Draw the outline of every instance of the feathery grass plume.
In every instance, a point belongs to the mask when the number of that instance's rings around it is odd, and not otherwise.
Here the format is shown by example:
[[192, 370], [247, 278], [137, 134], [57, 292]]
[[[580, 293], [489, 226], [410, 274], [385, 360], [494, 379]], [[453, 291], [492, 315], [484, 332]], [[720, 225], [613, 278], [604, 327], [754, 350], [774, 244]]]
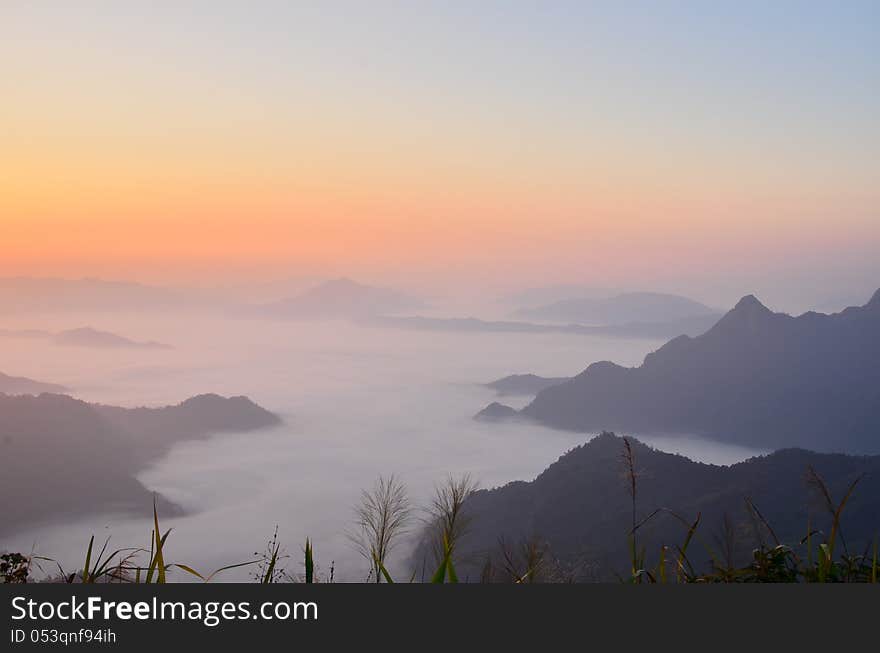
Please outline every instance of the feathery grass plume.
[[538, 583], [547, 580], [546, 572], [549, 566], [549, 550], [547, 544], [540, 538], [534, 535], [513, 545], [507, 542], [503, 537], [499, 538], [499, 549], [501, 556], [501, 564], [505, 579], [516, 584], [531, 583]]
[[638, 474], [636, 470], [635, 456], [630, 439], [625, 436], [622, 438], [623, 444], [623, 451], [621, 455], [621, 459], [623, 464], [624, 478], [627, 484], [627, 489], [631, 499], [631, 512], [632, 530], [635, 531], [637, 520], [637, 484]]
[[[638, 528], [637, 519], [637, 503], [638, 481], [639, 474], [636, 469], [635, 455], [629, 437], [623, 437], [623, 450], [621, 457], [623, 468], [623, 473], [629, 495], [631, 499], [631, 529], [629, 537], [629, 543], [631, 563], [631, 577], [634, 582], [641, 582], [641, 571], [644, 561], [644, 552], [639, 556], [636, 532]], [[607, 433], [603, 432], [603, 436]]]
[[408, 498], [406, 486], [392, 474], [388, 477], [379, 477], [370, 491], [362, 490], [360, 502], [355, 508], [357, 531], [348, 535], [356, 550], [370, 563], [370, 578], [375, 577], [375, 582], [379, 583], [385, 576], [382, 571], [386, 564], [388, 556], [406, 533], [412, 518], [412, 509]]
[[432, 536], [432, 547], [436, 561], [440, 564], [437, 572], [446, 571], [451, 579], [455, 577], [453, 559], [457, 544], [468, 532], [471, 522], [471, 517], [465, 509], [465, 501], [479, 487], [468, 473], [458, 478], [449, 476], [444, 483], [435, 488], [435, 494], [427, 510], [428, 515], [427, 520]]

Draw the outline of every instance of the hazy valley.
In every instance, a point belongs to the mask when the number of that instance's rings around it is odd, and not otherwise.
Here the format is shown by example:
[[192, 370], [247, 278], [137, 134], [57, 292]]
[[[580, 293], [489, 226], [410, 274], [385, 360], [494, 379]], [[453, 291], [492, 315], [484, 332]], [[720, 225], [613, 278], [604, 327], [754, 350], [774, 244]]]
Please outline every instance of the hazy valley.
[[[476, 519], [473, 535], [463, 546], [462, 570], [473, 580], [500, 537], [514, 542], [540, 535], [569, 567], [580, 565], [579, 579], [606, 579], [625, 557], [613, 535], [625, 527], [625, 495], [610, 440], [601, 438], [576, 451], [584, 487], [559, 485], [560, 497], [530, 496], [528, 488], [545, 488], [575, 453], [548, 467], [562, 452], [583, 444], [607, 426], [688, 461], [639, 448], [639, 456], [659, 484], [662, 474], [688, 478], [671, 496], [660, 486], [645, 486], [646, 508], [660, 505], [686, 513], [702, 512], [715, 528], [726, 513], [741, 523], [743, 496], [761, 497], [775, 519], [808, 496], [794, 468], [816, 463], [835, 489], [863, 468], [873, 476], [876, 459], [811, 458], [814, 454], [775, 454], [761, 463], [722, 468], [771, 451], [780, 445], [849, 450], [839, 434], [817, 441], [817, 431], [806, 431], [804, 441], [782, 440], [746, 436], [735, 421], [711, 438], [699, 422], [652, 420], [644, 409], [621, 412], [640, 419], [622, 423], [610, 412], [584, 424], [567, 422], [565, 403], [542, 418], [534, 412], [563, 388], [581, 409], [601, 399], [603, 408], [618, 405], [583, 382], [611, 364], [583, 366], [610, 359], [628, 374], [637, 374], [642, 361], [675, 360], [678, 352], [708, 341], [748, 366], [741, 349], [773, 334], [803, 348], [786, 348], [786, 365], [797, 365], [815, 337], [834, 338], [836, 328], [848, 329], [851, 359], [838, 357], [840, 373], [869, 373], [876, 335], [862, 321], [873, 320], [875, 301], [839, 316], [787, 318], [745, 300], [702, 336], [663, 340], [568, 329], [403, 328], [382, 313], [405, 295], [347, 282], [330, 282], [282, 304], [304, 308], [266, 315], [234, 308], [225, 315], [191, 306], [183, 319], [164, 311], [64, 310], [64, 322], [95, 324], [134, 343], [173, 342], [175, 347], [59, 347], [54, 338], [0, 338], [5, 370], [40, 379], [1, 377], [0, 398], [4, 451], [24, 463], [4, 477], [2, 491], [19, 499], [1, 533], [3, 548], [42, 551], [73, 564], [89, 534], [100, 529], [120, 542], [139, 538], [155, 491], [166, 524], [175, 528], [175, 549], [183, 557], [220, 567], [244, 551], [259, 550], [276, 525], [284, 541], [320, 540], [323, 561], [334, 560], [341, 580], [362, 580], [363, 563], [347, 538], [358, 493], [379, 475], [397, 474], [407, 482], [414, 501], [424, 503], [447, 475], [471, 474], [485, 488], [503, 488], [475, 494], [468, 504]], [[27, 310], [3, 322], [9, 333], [50, 333], [55, 316]], [[471, 417], [496, 396], [516, 405], [501, 408], [500, 419], [475, 420]], [[720, 387], [726, 373], [745, 375], [747, 370], [718, 363], [711, 384], [694, 375], [697, 385]], [[862, 537], [876, 520], [876, 506], [869, 501], [855, 513]], [[406, 573], [420, 554], [418, 549], [389, 563], [393, 573]], [[777, 496], [760, 483], [768, 472], [788, 479]], [[652, 544], [672, 535], [678, 522], [652, 530]], [[805, 512], [782, 520], [786, 536], [794, 534]], [[541, 500], [563, 507], [569, 496], [569, 513], [541, 509]], [[776, 331], [793, 325], [802, 336], [797, 342]], [[741, 414], [760, 416], [741, 393]], [[390, 298], [371, 316], [367, 308], [375, 297]], [[641, 387], [625, 394], [631, 401], [649, 396]], [[602, 523], [590, 544], [583, 529]], [[420, 540], [417, 528], [405, 546], [411, 552]], [[202, 548], [205, 536], [218, 545], [209, 555]], [[856, 450], [870, 449], [872, 441], [858, 437]], [[677, 394], [669, 406], [688, 407]], [[807, 382], [803, 366], [797, 367], [799, 383]], [[599, 381], [604, 394], [618, 387]], [[77, 400], [59, 396], [63, 385]], [[698, 352], [690, 371], [701, 370]]]

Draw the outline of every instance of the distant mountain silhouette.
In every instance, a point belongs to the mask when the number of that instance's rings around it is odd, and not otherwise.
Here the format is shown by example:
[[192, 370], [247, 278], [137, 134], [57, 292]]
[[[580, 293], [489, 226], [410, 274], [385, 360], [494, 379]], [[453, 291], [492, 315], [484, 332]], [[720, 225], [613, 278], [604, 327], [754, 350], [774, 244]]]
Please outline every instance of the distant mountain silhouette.
[[178, 307], [198, 303], [199, 299], [191, 293], [127, 282], [106, 281], [97, 279], [68, 279], [15, 277], [11, 278], [0, 278], [0, 314], [14, 314], [34, 312], [46, 312], [51, 313], [71, 311], [100, 310], [133, 310]]
[[515, 419], [519, 417], [519, 413], [512, 407], [494, 401], [474, 416], [474, 419], [482, 421], [501, 421], [509, 419]]
[[522, 308], [531, 308], [567, 300], [578, 299], [602, 299], [620, 293], [620, 289], [604, 288], [578, 284], [558, 284], [554, 285], [527, 288], [507, 294], [498, 299], [501, 303]]
[[662, 339], [674, 338], [681, 335], [694, 336], [701, 335], [716, 323], [721, 314], [712, 313], [674, 319], [668, 321], [650, 322], [629, 322], [604, 326], [585, 327], [591, 334], [621, 338]]
[[63, 393], [67, 391], [66, 387], [59, 385], [50, 383], [46, 383], [22, 377], [15, 377], [0, 373], [0, 393], [11, 395], [27, 394], [34, 395], [38, 395], [44, 393]]
[[570, 377], [543, 377], [532, 374], [516, 374], [507, 376], [484, 385], [493, 389], [501, 396], [534, 395], [547, 388], [568, 381]]
[[543, 390], [521, 414], [551, 427], [584, 431], [606, 429], [640, 432], [688, 433], [767, 448], [802, 446], [821, 451], [880, 452], [880, 290], [867, 305], [828, 315], [810, 312], [797, 317], [771, 312], [753, 296], [746, 296], [711, 329], [698, 337], [679, 336], [647, 356], [639, 368], [625, 368], [610, 362], [596, 362], [568, 382]]
[[419, 300], [390, 289], [368, 286], [343, 278], [325, 282], [297, 296], [260, 307], [260, 312], [273, 317], [305, 319], [344, 318], [356, 318], [419, 308], [423, 305]]
[[517, 333], [561, 333], [626, 338], [661, 339], [684, 335], [698, 335], [704, 332], [718, 320], [716, 314], [679, 319], [668, 322], [646, 323], [633, 323], [605, 326], [588, 326], [577, 324], [540, 324], [518, 321], [489, 321], [471, 317], [465, 318], [445, 318], [414, 316], [370, 316], [359, 321], [362, 325], [414, 330], [456, 332]]
[[389, 328], [426, 331], [463, 332], [516, 333], [540, 333], [579, 332], [578, 325], [564, 326], [535, 324], [526, 322], [506, 321], [488, 321], [472, 317], [456, 318], [413, 316], [394, 316], [376, 315], [367, 317], [359, 321], [362, 325]]
[[529, 319], [560, 322], [573, 322], [587, 325], [600, 326], [640, 323], [667, 323], [697, 317], [717, 315], [717, 311], [693, 300], [678, 295], [644, 292], [633, 292], [600, 299], [592, 298], [567, 299], [534, 308], [521, 309], [516, 312], [517, 316]]
[[262, 281], [218, 279], [215, 284], [196, 287], [163, 287], [123, 281], [112, 281], [88, 278], [78, 279], [15, 277], [0, 278], [0, 316], [31, 313], [52, 314], [95, 311], [124, 311], [128, 312], [177, 310], [218, 312], [222, 315], [239, 314], [256, 304], [280, 300], [315, 284], [321, 278], [309, 275], [270, 281]]
[[136, 480], [135, 474], [176, 441], [197, 438], [224, 431], [246, 431], [278, 424], [280, 419], [244, 397], [224, 398], [214, 395], [202, 395], [170, 407], [128, 409], [90, 404], [63, 395], [43, 394], [39, 396], [0, 396], [0, 445], [5, 463], [0, 478], [0, 494], [5, 498], [0, 534], [9, 534], [28, 525], [59, 517], [101, 511], [147, 512], [152, 506], [152, 494]]
[[[641, 520], [657, 509], [673, 510], [690, 524], [700, 514], [701, 522], [688, 555], [692, 563], [705, 569], [710, 547], [720, 556], [727, 555], [722, 527], [726, 515], [732, 530], [731, 552], [738, 564], [745, 564], [761, 537], [772, 546], [772, 535], [749, 516], [744, 499], [751, 498], [782, 543], [797, 545], [811, 528], [828, 533], [830, 519], [822, 498], [806, 483], [807, 466], [812, 466], [825, 481], [835, 502], [841, 500], [852, 481], [864, 474], [844, 512], [842, 525], [849, 552], [861, 553], [871, 546], [880, 526], [880, 456], [866, 457], [815, 453], [799, 449], [786, 449], [728, 467], [700, 464], [678, 455], [659, 452], [631, 439], [637, 473], [637, 520]], [[629, 572], [628, 534], [632, 526], [631, 499], [626, 483], [622, 461], [623, 439], [606, 433], [563, 455], [532, 482], [515, 481], [497, 489], [478, 491], [465, 503], [464, 511], [470, 526], [458, 549], [458, 577], [478, 579], [487, 554], [497, 554], [501, 538], [514, 545], [527, 538], [535, 538], [549, 546], [550, 553], [583, 580], [614, 580], [617, 573], [626, 576]], [[644, 546], [653, 565], [657, 562], [661, 544], [674, 548], [683, 542], [687, 527], [665, 512], [639, 530], [639, 547]], [[424, 546], [416, 554], [415, 565], [421, 565]]]
[[172, 349], [170, 345], [152, 341], [137, 341], [110, 332], [102, 331], [89, 327], [82, 327], [54, 333], [45, 330], [29, 329], [12, 330], [0, 329], [0, 337], [25, 339], [50, 340], [56, 344], [66, 346], [74, 346], [102, 348]]
[[101, 348], [128, 348], [151, 349], [171, 349], [170, 345], [151, 341], [143, 342], [136, 341], [110, 332], [100, 331], [90, 327], [85, 327], [63, 331], [54, 336], [54, 343], [62, 345]]
[[280, 419], [243, 396], [225, 398], [215, 394], [205, 394], [193, 397], [177, 405], [158, 408], [124, 408], [100, 405], [92, 406], [107, 421], [122, 431], [133, 435], [137, 447], [146, 446], [149, 450], [182, 439], [191, 439], [218, 432], [241, 432], [280, 424]]

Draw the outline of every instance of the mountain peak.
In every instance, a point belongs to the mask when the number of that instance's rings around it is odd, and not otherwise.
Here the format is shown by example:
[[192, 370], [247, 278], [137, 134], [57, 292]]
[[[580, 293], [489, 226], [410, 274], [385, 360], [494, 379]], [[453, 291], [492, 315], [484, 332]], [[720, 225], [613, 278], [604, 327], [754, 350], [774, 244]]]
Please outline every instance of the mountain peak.
[[872, 297], [866, 305], [867, 307], [876, 308], [880, 309], [880, 289], [878, 289], [873, 295]]
[[726, 314], [719, 321], [708, 333], [753, 332], [759, 332], [776, 314], [765, 306], [754, 295], [750, 294], [741, 298], [733, 308]]
[[741, 298], [737, 303], [732, 310], [728, 312], [724, 319], [730, 318], [734, 318], [747, 321], [751, 323], [756, 320], [766, 317], [772, 316], [773, 312], [758, 300], [755, 295], [750, 294]]
[[770, 313], [771, 311], [758, 300], [756, 296], [752, 294], [748, 294], [740, 299], [733, 309], [734, 312], [739, 311], [763, 311]]
[[493, 402], [474, 416], [474, 419], [482, 421], [501, 421], [518, 417], [518, 412], [510, 406], [497, 402]]

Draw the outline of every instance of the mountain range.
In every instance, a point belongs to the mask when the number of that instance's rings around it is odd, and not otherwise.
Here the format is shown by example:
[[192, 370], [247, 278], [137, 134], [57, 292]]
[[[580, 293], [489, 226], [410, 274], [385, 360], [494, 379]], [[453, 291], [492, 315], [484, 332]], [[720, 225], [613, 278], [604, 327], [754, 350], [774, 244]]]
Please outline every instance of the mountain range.
[[317, 283], [321, 278], [311, 275], [293, 277], [271, 281], [231, 280], [216, 280], [215, 285], [168, 287], [148, 285], [127, 281], [117, 281], [89, 278], [76, 279], [21, 277], [0, 277], [0, 315], [105, 311], [119, 312], [164, 311], [169, 309], [205, 311], [224, 314], [238, 310], [245, 305], [275, 301], [299, 292]]
[[55, 335], [53, 339], [56, 344], [71, 346], [75, 346], [99, 348], [125, 348], [148, 349], [170, 349], [170, 345], [152, 341], [137, 341], [110, 332], [102, 331], [89, 327], [85, 327], [63, 331]]
[[543, 390], [518, 414], [551, 427], [583, 431], [609, 429], [626, 432], [688, 434], [770, 449], [797, 445], [821, 451], [880, 452], [880, 290], [865, 305], [829, 315], [810, 312], [796, 317], [771, 311], [749, 294], [705, 333], [697, 337], [679, 336], [649, 355], [638, 368], [625, 368], [607, 361], [594, 363], [572, 379]]
[[[692, 565], [705, 569], [713, 554], [722, 562], [744, 565], [760, 542], [773, 547], [775, 539], [796, 546], [811, 529], [827, 533], [831, 520], [822, 490], [809, 480], [814, 470], [824, 482], [835, 506], [844, 496], [852, 482], [860, 479], [843, 513], [842, 529], [847, 550], [854, 554], [868, 552], [880, 528], [880, 457], [821, 454], [799, 449], [782, 450], [727, 467], [697, 463], [679, 455], [660, 452], [630, 438], [637, 478], [635, 519], [640, 522], [657, 510], [662, 511], [638, 530], [638, 547], [644, 546], [652, 565], [658, 561], [661, 544], [673, 547], [682, 544], [689, 525], [701, 517], [695, 538], [688, 551]], [[614, 580], [617, 574], [627, 576], [630, 564], [628, 538], [635, 517], [623, 459], [624, 439], [605, 432], [562, 456], [531, 482], [516, 481], [499, 488], [477, 491], [463, 504], [468, 528], [457, 549], [459, 577], [478, 580], [488, 557], [494, 557], [497, 569], [501, 541], [514, 548], [530, 540], [538, 542], [574, 580]], [[772, 531], [747, 509], [746, 499], [751, 499]], [[424, 545], [416, 552], [415, 565], [425, 553]]]
[[57, 345], [98, 348], [164, 349], [172, 349], [170, 345], [153, 341], [138, 341], [110, 332], [98, 330], [91, 327], [81, 327], [53, 333], [49, 331], [34, 329], [0, 329], [0, 337], [28, 339], [48, 340]]
[[281, 419], [243, 397], [224, 398], [216, 395], [199, 395], [174, 406], [159, 408], [122, 408], [91, 404], [59, 394], [0, 396], [0, 444], [6, 464], [0, 477], [0, 493], [9, 500], [4, 503], [4, 519], [0, 521], [0, 534], [11, 534], [28, 525], [59, 517], [96, 512], [121, 511], [146, 512], [152, 508], [152, 494], [134, 477], [137, 472], [179, 440], [199, 438], [220, 432], [240, 432], [277, 425]]
[[606, 298], [615, 294], [620, 294], [621, 290], [604, 287], [570, 283], [543, 286], [529, 287], [502, 295], [497, 299], [501, 304], [518, 308], [532, 308], [565, 300], [586, 298], [595, 299]]
[[683, 320], [689, 318], [718, 315], [717, 311], [699, 302], [678, 295], [648, 292], [630, 292], [603, 298], [586, 297], [562, 300], [536, 307], [519, 309], [514, 315], [526, 319], [600, 326], [640, 323], [663, 323]]
[[0, 393], [10, 395], [19, 395], [23, 394], [36, 395], [44, 393], [63, 393], [67, 391], [66, 387], [56, 384], [42, 382], [23, 377], [15, 377], [0, 373]]
[[569, 377], [543, 377], [532, 374], [515, 374], [484, 384], [488, 387], [494, 390], [501, 396], [512, 396], [535, 395], [539, 392], [547, 388], [560, 384], [569, 380]]
[[696, 316], [664, 322], [636, 322], [623, 324], [602, 326], [589, 326], [578, 324], [553, 324], [503, 320], [484, 320], [472, 317], [461, 318], [447, 317], [401, 316], [373, 315], [358, 320], [359, 325], [425, 331], [480, 333], [558, 333], [593, 336], [646, 339], [663, 339], [683, 335], [700, 335], [717, 321], [716, 315]]
[[344, 319], [359, 318], [420, 308], [424, 305], [420, 300], [394, 290], [364, 285], [346, 278], [341, 278], [324, 282], [296, 296], [276, 302], [262, 305], [257, 309], [260, 314], [272, 317], [295, 319]]

